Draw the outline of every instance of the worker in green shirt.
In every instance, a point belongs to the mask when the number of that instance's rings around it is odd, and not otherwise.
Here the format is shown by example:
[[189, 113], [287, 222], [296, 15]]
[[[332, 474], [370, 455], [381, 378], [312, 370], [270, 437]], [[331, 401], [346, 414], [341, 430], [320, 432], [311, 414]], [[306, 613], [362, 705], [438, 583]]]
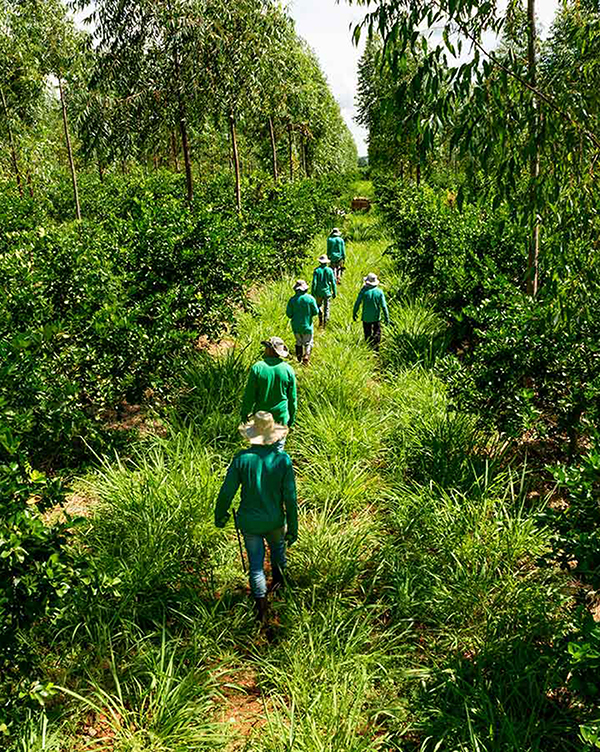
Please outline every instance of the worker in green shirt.
[[331, 299], [336, 297], [337, 293], [337, 289], [335, 277], [333, 270], [329, 266], [330, 260], [327, 255], [323, 255], [318, 258], [319, 266], [313, 272], [311, 292], [317, 303], [319, 310], [319, 322], [320, 326], [326, 327], [328, 321], [330, 316], [330, 307]]
[[364, 279], [364, 284], [357, 297], [353, 311], [353, 320], [356, 321], [359, 310], [362, 304], [362, 318], [364, 334], [366, 342], [376, 350], [379, 349], [381, 338], [381, 323], [382, 314], [386, 324], [389, 324], [389, 313], [384, 293], [379, 287], [379, 281], [376, 274], [370, 272]]
[[341, 276], [343, 269], [346, 256], [345, 243], [338, 228], [334, 227], [330, 235], [327, 240], [327, 255], [329, 258], [331, 263], [331, 267], [335, 275], [337, 283], [340, 284], [341, 280]]
[[[297, 392], [296, 377], [293, 369], [285, 360], [290, 353], [283, 340], [277, 336], [261, 342], [265, 348], [264, 357], [251, 367], [242, 402], [241, 411], [241, 423], [246, 423], [251, 415], [260, 411], [270, 412], [277, 423], [286, 426], [291, 427], [294, 423], [297, 407]], [[284, 445], [285, 438], [278, 442], [278, 448], [282, 450]]]
[[319, 313], [319, 309], [313, 296], [308, 293], [308, 285], [305, 280], [298, 280], [294, 286], [295, 295], [289, 299], [286, 309], [286, 315], [291, 321], [292, 330], [296, 340], [296, 354], [298, 361], [307, 366], [313, 346], [313, 318]]
[[289, 429], [275, 422], [270, 412], [258, 411], [250, 422], [239, 427], [240, 432], [251, 446], [235, 455], [229, 467], [217, 499], [214, 516], [216, 527], [224, 527], [230, 517], [228, 511], [237, 492], [241, 485], [241, 500], [235, 520], [243, 536], [248, 557], [251, 590], [256, 602], [259, 621], [264, 624], [267, 612], [267, 587], [264, 569], [265, 543], [269, 546], [272, 574], [271, 590], [281, 587], [285, 584], [284, 574], [286, 567], [286, 544], [291, 545], [297, 540], [298, 532], [297, 498], [293, 467], [289, 455], [276, 449], [277, 443], [284, 439]]

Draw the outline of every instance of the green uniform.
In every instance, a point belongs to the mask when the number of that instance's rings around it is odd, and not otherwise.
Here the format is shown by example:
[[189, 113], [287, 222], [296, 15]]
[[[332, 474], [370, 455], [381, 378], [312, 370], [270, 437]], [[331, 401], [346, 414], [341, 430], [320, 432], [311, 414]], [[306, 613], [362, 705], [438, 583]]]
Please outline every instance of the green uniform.
[[315, 269], [313, 275], [311, 293], [314, 298], [323, 298], [336, 297], [337, 291], [335, 276], [331, 268], [324, 264]]
[[377, 322], [381, 320], [382, 312], [386, 324], [389, 324], [389, 314], [384, 293], [379, 287], [373, 287], [363, 286], [358, 296], [354, 306], [353, 315], [355, 321], [362, 303], [362, 321], [368, 323]]
[[276, 423], [283, 425], [293, 426], [297, 407], [297, 395], [296, 378], [293, 368], [279, 357], [266, 357], [254, 364], [251, 368], [242, 403], [241, 412], [242, 422], [246, 422], [250, 416], [259, 411], [266, 411], [271, 413]]
[[333, 265], [342, 262], [346, 258], [345, 249], [345, 243], [342, 237], [338, 236], [329, 236], [327, 240], [327, 255]]
[[237, 516], [240, 529], [245, 532], [260, 535], [281, 527], [287, 522], [288, 532], [296, 538], [298, 531], [297, 500], [294, 473], [291, 460], [287, 453], [275, 450], [272, 446], [255, 446], [236, 454], [227, 472], [226, 477], [219, 493], [215, 509], [215, 523], [221, 527], [226, 520], [228, 511], [238, 489], [241, 484], [241, 500]]
[[288, 302], [286, 310], [287, 317], [291, 319], [292, 331], [297, 334], [313, 333], [313, 328], [312, 319], [319, 313], [319, 309], [315, 300], [308, 292], [303, 293], [297, 292]]

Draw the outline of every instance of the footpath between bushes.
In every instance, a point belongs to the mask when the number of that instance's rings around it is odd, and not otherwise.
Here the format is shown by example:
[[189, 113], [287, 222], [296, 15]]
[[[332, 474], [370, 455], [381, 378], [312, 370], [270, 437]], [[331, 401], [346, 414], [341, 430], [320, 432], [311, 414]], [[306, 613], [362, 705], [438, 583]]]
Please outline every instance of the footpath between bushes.
[[[293, 342], [284, 310], [294, 282], [290, 277], [267, 285], [253, 295], [253, 310], [238, 317], [236, 347], [213, 358], [207, 355], [191, 366], [187, 426], [184, 421], [165, 439], [149, 440], [133, 463], [107, 467], [90, 484], [104, 503], [92, 522], [88, 542], [101, 570], [119, 576], [120, 612], [96, 599], [86, 625], [96, 655], [106, 658], [86, 669], [95, 676], [94, 707], [105, 706], [108, 691], [115, 709], [110, 735], [114, 750], [224, 749], [257, 752], [372, 752], [379, 750], [505, 750], [576, 749], [571, 743], [573, 726], [561, 704], [546, 647], [557, 635], [561, 580], [534, 565], [545, 544], [518, 477], [475, 467], [472, 451], [478, 435], [469, 417], [452, 412], [443, 383], [418, 355], [399, 361], [400, 344], [426, 326], [432, 311], [417, 302], [404, 303], [374, 215], [347, 217], [348, 263], [327, 330], [318, 332], [309, 368], [296, 364], [299, 384], [299, 415], [286, 445], [297, 471], [300, 512], [299, 538], [289, 554], [292, 588], [272, 599], [273, 640], [259, 635], [233, 529], [216, 531], [211, 518], [220, 478], [240, 443], [235, 431], [248, 364], [261, 353], [260, 341], [274, 334]], [[379, 358], [364, 345], [361, 324], [352, 322], [352, 308], [364, 276], [372, 270], [382, 279], [392, 318]], [[309, 260], [300, 276], [309, 279], [327, 238], [316, 237]], [[70, 679], [81, 699], [80, 669]], [[121, 671], [123, 692], [116, 696], [112, 685]], [[123, 725], [135, 708], [135, 731]]]

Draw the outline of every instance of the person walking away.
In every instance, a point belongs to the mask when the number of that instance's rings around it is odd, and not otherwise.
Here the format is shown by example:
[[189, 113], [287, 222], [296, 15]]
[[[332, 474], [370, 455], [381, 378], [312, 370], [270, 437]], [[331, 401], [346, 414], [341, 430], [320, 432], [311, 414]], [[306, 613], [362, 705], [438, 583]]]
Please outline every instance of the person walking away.
[[328, 266], [330, 261], [327, 255], [323, 255], [318, 258], [319, 266], [314, 270], [311, 289], [311, 294], [315, 298], [319, 311], [319, 325], [325, 327], [330, 317], [330, 308], [331, 298], [335, 299], [337, 294], [337, 289], [335, 277], [333, 270]]
[[264, 626], [267, 616], [267, 587], [264, 567], [265, 543], [269, 546], [272, 574], [271, 591], [285, 585], [286, 555], [286, 545], [292, 545], [298, 538], [298, 520], [296, 486], [292, 463], [288, 453], [276, 450], [277, 444], [288, 434], [288, 427], [275, 422], [271, 413], [259, 410], [250, 422], [239, 426], [240, 433], [250, 444], [250, 448], [237, 452], [228, 469], [217, 499], [214, 515], [215, 525], [220, 528], [225, 526], [229, 518], [229, 508], [241, 485], [241, 498], [236, 518], [243, 537], [248, 558], [251, 591], [255, 600], [259, 622]]
[[338, 228], [334, 227], [330, 235], [327, 240], [327, 255], [329, 258], [331, 263], [331, 267], [334, 272], [337, 284], [340, 284], [341, 280], [341, 276], [344, 264], [346, 258], [345, 243]]
[[[261, 342], [265, 349], [263, 358], [251, 367], [241, 405], [241, 421], [244, 425], [255, 412], [266, 411], [272, 414], [276, 423], [290, 428], [294, 425], [297, 408], [297, 388], [296, 377], [293, 369], [285, 360], [290, 353], [283, 340], [277, 336]], [[278, 442], [277, 448], [283, 450], [285, 437]]]
[[307, 366], [313, 346], [313, 318], [318, 315], [319, 309], [313, 296], [308, 293], [308, 285], [305, 280], [298, 280], [294, 286], [295, 295], [289, 299], [286, 309], [286, 315], [291, 321], [292, 330], [296, 340], [296, 354], [298, 361]]
[[379, 287], [379, 281], [376, 274], [370, 272], [364, 279], [364, 284], [357, 297], [353, 311], [353, 321], [357, 320], [359, 310], [362, 304], [362, 318], [365, 341], [375, 350], [379, 350], [381, 338], [381, 321], [382, 315], [386, 324], [390, 322], [388, 309], [384, 293]]

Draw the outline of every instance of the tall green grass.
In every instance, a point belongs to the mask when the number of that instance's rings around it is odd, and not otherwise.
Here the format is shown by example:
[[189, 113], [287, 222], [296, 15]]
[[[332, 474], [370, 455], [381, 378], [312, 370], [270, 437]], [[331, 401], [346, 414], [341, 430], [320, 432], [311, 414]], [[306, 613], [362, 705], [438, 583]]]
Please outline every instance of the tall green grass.
[[[252, 310], [239, 315], [236, 347], [215, 357], [199, 353], [183, 376], [183, 390], [172, 415], [173, 430], [166, 438], [147, 441], [130, 462], [106, 460], [89, 485], [101, 502], [84, 541], [97, 566], [119, 580], [120, 593], [92, 611], [75, 635], [91, 656], [67, 677], [80, 709], [101, 706], [110, 719], [118, 751], [220, 748], [229, 739], [230, 748], [266, 752], [331, 752], [391, 750], [537, 751], [572, 749], [575, 725], [557, 690], [564, 679], [552, 657], [551, 642], [561, 639], [565, 624], [563, 582], [555, 573], [538, 570], [536, 560], [546, 547], [545, 531], [534, 524], [536, 508], [529, 500], [523, 472], [502, 470], [496, 441], [470, 416], [454, 412], [443, 383], [430, 367], [444, 348], [445, 326], [425, 302], [406, 302], [402, 280], [391, 275], [376, 216], [366, 215], [351, 222], [379, 239], [349, 243], [349, 260], [327, 330], [319, 330], [309, 368], [293, 363], [299, 383], [299, 414], [287, 444], [297, 472], [300, 513], [299, 540], [289, 551], [290, 588], [271, 600], [273, 631], [270, 643], [257, 630], [233, 530], [215, 531], [212, 520], [213, 507], [225, 466], [241, 443], [236, 431], [239, 403], [250, 363], [261, 354], [260, 340], [272, 335], [283, 336], [293, 353], [293, 337], [284, 313], [294, 279], [281, 279], [256, 292]], [[213, 724], [226, 699], [219, 694], [219, 676], [252, 670], [268, 722], [241, 737], [239, 728]], [[353, 303], [368, 271], [378, 272], [389, 300], [393, 326], [385, 329], [380, 358], [364, 344], [361, 326], [352, 322]], [[308, 281], [327, 238], [319, 236], [310, 250], [314, 259], [300, 272]]]

